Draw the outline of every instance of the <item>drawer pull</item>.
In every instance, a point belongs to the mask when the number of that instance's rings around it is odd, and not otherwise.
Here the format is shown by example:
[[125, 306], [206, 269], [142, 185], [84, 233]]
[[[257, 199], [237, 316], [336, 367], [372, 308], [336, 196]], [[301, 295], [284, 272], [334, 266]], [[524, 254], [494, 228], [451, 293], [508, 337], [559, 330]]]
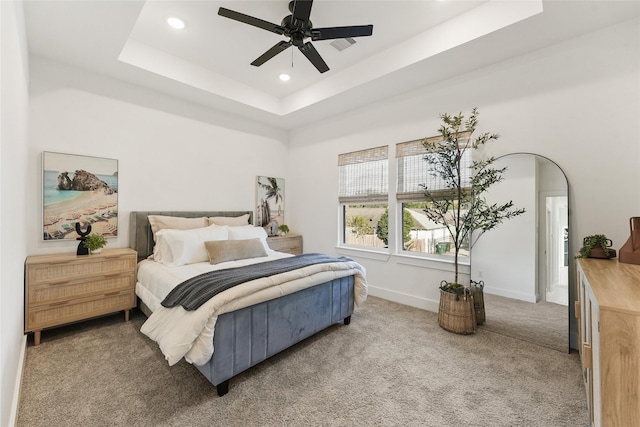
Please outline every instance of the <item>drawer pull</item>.
[[121, 275], [122, 273], [120, 272], [116, 272], [118, 273], [114, 273], [104, 274], [103, 277], [107, 278], [111, 277], [115, 277]]
[[113, 292], [105, 293], [104, 296], [112, 296], [117, 295], [121, 292], [120, 291], [117, 291]]
[[70, 279], [60, 279], [62, 280], [54, 281], [49, 282], [49, 285], [58, 285], [65, 284], [70, 282]]
[[56, 306], [68, 304], [70, 302], [69, 300], [65, 300], [65, 301], [56, 302], [54, 303], [50, 303], [49, 306]]

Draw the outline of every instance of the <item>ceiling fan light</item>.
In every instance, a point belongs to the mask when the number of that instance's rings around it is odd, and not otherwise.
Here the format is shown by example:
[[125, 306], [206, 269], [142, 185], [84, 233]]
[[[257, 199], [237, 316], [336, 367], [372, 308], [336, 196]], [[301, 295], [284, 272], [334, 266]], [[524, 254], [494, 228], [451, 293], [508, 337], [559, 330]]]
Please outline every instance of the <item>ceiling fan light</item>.
[[167, 20], [168, 25], [175, 29], [184, 29], [185, 27], [185, 22], [182, 20], [176, 17], [168, 17]]
[[289, 74], [283, 73], [279, 75], [279, 79], [282, 81], [288, 81], [292, 78], [291, 77]]

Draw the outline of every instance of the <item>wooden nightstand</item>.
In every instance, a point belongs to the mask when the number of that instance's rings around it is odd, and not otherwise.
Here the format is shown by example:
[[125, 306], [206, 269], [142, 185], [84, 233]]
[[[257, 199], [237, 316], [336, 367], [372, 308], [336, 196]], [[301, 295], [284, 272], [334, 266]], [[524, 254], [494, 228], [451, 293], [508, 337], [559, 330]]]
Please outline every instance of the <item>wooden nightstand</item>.
[[290, 233], [285, 234], [287, 235], [281, 236], [276, 236], [268, 237], [267, 240], [269, 247], [273, 250], [281, 252], [289, 253], [294, 255], [298, 255], [303, 253], [303, 244], [301, 235]]
[[135, 286], [137, 262], [136, 251], [126, 248], [119, 249], [104, 249], [101, 253], [79, 256], [74, 253], [55, 254], [27, 257], [25, 264], [25, 333], [34, 332], [34, 344], [39, 346], [42, 329], [65, 324], [123, 310], [125, 314], [125, 321], [129, 321], [129, 310], [136, 306]]

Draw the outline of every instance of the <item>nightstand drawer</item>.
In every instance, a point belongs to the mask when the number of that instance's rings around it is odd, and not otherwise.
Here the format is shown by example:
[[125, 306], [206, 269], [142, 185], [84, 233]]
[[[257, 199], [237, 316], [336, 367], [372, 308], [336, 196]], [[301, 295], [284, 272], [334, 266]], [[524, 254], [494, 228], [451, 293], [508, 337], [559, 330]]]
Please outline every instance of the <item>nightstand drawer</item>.
[[32, 307], [29, 311], [27, 321], [27, 330], [36, 330], [51, 326], [72, 322], [121, 310], [127, 310], [135, 307], [135, 293], [131, 290], [125, 290], [121, 291], [109, 292], [91, 297], [79, 299], [70, 299], [36, 307]]
[[267, 241], [270, 248], [275, 251], [289, 253], [294, 255], [298, 255], [303, 253], [302, 242], [302, 236], [294, 234], [289, 234], [282, 236], [268, 237]]
[[101, 278], [96, 278], [92, 280], [83, 279], [79, 280], [62, 280], [58, 283], [52, 282], [47, 284], [35, 285], [29, 287], [28, 292], [28, 303], [29, 307], [57, 302], [63, 300], [73, 298], [80, 298], [124, 289], [131, 290], [131, 285], [134, 280], [133, 274], [127, 274], [115, 273], [112, 278], [106, 275]]
[[31, 285], [44, 284], [54, 284], [60, 281], [80, 277], [98, 276], [106, 274], [129, 272], [136, 268], [136, 260], [135, 256], [125, 257], [97, 257], [90, 255], [83, 259], [57, 262], [53, 260], [50, 262], [31, 266], [28, 271], [29, 277], [29, 282]]

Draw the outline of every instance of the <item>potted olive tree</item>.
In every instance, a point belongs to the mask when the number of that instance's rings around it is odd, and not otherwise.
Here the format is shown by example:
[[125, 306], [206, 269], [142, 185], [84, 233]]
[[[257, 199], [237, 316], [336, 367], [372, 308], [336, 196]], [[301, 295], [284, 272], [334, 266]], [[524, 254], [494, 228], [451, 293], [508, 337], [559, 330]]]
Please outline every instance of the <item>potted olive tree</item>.
[[515, 209], [512, 200], [502, 204], [489, 204], [484, 195], [490, 186], [502, 180], [502, 174], [507, 168], [493, 168], [494, 157], [480, 158], [473, 158], [473, 152], [485, 145], [500, 138], [498, 134], [485, 132], [474, 138], [474, 133], [478, 124], [478, 111], [475, 107], [467, 120], [461, 112], [457, 115], [441, 114], [440, 118], [442, 122], [436, 138], [427, 138], [422, 141], [427, 153], [424, 159], [428, 162], [431, 178], [427, 184], [421, 185], [428, 203], [425, 213], [430, 220], [443, 226], [451, 237], [454, 254], [454, 281], [443, 280], [440, 285], [439, 323], [441, 327], [452, 332], [464, 334], [473, 333], [477, 330], [477, 324], [471, 287], [459, 283], [459, 262], [460, 250], [464, 247], [471, 248], [482, 234], [496, 227], [504, 221], [524, 213], [525, 209]]

